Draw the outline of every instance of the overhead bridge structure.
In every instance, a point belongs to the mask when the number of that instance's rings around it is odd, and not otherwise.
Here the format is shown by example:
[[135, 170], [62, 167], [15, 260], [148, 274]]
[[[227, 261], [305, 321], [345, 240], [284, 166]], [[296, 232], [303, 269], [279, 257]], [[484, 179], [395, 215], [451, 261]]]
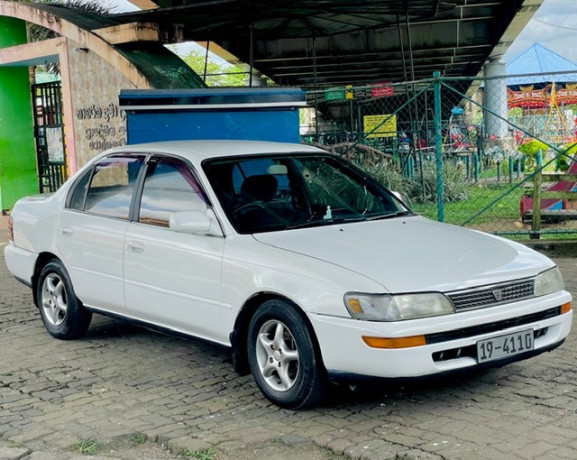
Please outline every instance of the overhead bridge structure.
[[157, 24], [164, 36], [186, 41], [211, 42], [281, 85], [299, 86], [303, 88], [366, 84], [383, 81], [408, 81], [429, 78], [436, 70], [445, 76], [476, 76], [488, 60], [498, 60], [504, 53], [544, 0], [338, 0], [334, 1], [296, 0], [289, 2], [274, 0], [154, 0], [131, 0], [144, 10], [116, 15], [109, 18], [120, 23], [149, 22]]

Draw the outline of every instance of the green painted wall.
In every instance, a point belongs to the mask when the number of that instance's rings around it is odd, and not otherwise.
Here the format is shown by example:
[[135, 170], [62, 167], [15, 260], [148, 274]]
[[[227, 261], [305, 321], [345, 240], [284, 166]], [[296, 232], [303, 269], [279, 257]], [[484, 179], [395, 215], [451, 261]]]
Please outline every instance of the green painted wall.
[[[32, 108], [28, 67], [0, 67], [0, 211], [8, 210], [12, 208], [16, 200], [23, 196], [38, 193], [36, 158], [33, 130]], [[24, 22], [13, 18], [0, 17], [0, 48], [26, 43], [26, 31]]]

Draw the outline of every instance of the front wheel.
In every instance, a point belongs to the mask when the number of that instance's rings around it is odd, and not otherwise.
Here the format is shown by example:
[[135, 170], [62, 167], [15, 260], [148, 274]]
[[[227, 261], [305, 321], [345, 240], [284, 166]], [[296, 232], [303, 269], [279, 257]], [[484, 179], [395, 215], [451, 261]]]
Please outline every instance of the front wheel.
[[325, 390], [323, 369], [318, 357], [311, 335], [304, 321], [291, 304], [278, 300], [269, 300], [258, 309], [251, 321], [248, 333], [248, 358], [251, 371], [262, 393], [272, 402], [282, 407], [293, 409], [300, 409], [312, 406], [322, 400]]
[[68, 274], [62, 263], [57, 260], [53, 260], [44, 266], [38, 279], [37, 290], [38, 305], [45, 328], [53, 337], [64, 340], [71, 340], [84, 336], [89, 326], [93, 314], [85, 308], [75, 294]]

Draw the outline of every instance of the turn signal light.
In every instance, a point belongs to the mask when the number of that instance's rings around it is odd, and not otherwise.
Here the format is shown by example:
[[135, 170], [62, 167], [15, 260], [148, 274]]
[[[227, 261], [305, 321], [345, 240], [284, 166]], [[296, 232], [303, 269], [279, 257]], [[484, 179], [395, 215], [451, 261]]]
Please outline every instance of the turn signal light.
[[564, 314], [569, 312], [570, 310], [571, 312], [571, 303], [566, 303], [561, 306], [561, 314]]
[[408, 348], [426, 345], [426, 340], [424, 334], [419, 336], [415, 336], [396, 338], [386, 338], [376, 337], [362, 336], [363, 341], [371, 348], [392, 349]]

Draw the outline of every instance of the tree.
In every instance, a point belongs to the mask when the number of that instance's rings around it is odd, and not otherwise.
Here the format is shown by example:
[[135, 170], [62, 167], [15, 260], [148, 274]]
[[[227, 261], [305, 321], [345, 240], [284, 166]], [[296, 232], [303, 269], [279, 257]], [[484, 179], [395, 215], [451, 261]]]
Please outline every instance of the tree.
[[[248, 80], [249, 76], [248, 72], [239, 65], [221, 64], [209, 55], [206, 61], [206, 76], [205, 81], [208, 86], [248, 86]], [[205, 74], [205, 53], [198, 50], [192, 50], [183, 55], [176, 52], [175, 47], [168, 47], [177, 54], [202, 78]]]
[[524, 160], [525, 164], [525, 168], [532, 171], [537, 168], [537, 157], [540, 152], [544, 155], [544, 153], [550, 147], [542, 141], [535, 139], [533, 139], [522, 144], [517, 147], [518, 151], [522, 153]]

